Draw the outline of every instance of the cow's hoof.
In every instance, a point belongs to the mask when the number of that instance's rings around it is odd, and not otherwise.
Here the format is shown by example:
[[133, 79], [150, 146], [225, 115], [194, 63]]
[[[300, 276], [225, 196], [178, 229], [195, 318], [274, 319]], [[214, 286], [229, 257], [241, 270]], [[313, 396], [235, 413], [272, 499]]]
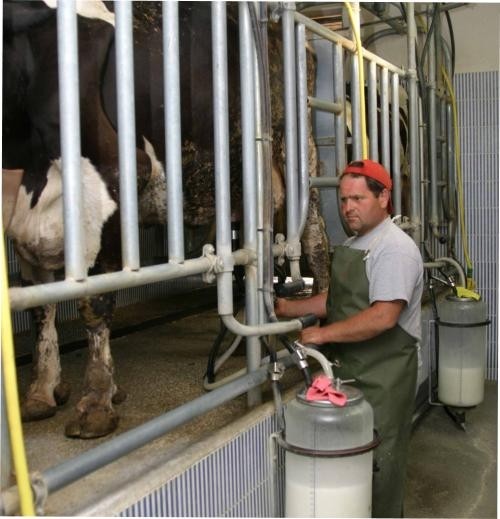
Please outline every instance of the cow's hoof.
[[68, 437], [86, 439], [90, 439], [105, 436], [111, 433], [117, 428], [120, 416], [111, 409], [94, 409], [84, 414], [77, 420], [75, 420], [67, 424], [65, 428], [65, 435]]
[[22, 405], [21, 409], [22, 421], [26, 422], [46, 419], [51, 417], [55, 415], [57, 407], [56, 406], [52, 406], [42, 401], [34, 399], [30, 399], [25, 401]]
[[70, 394], [70, 384], [62, 380], [54, 389], [54, 397], [56, 402], [58, 406], [62, 406], [68, 401]]
[[112, 403], [115, 404], [120, 404], [126, 400], [127, 396], [127, 395], [126, 391], [118, 387], [115, 393], [112, 398]]

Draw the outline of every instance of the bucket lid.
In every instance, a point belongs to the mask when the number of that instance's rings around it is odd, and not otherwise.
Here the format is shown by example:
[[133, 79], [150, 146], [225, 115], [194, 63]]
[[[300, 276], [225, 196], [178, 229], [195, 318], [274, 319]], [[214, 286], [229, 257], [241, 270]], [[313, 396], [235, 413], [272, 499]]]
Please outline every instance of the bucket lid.
[[[362, 391], [354, 387], [349, 385], [341, 384], [338, 390], [346, 395], [347, 399], [346, 406], [353, 405], [360, 403], [364, 398]], [[297, 399], [302, 403], [314, 406], [326, 407], [330, 407], [335, 406], [328, 399], [322, 400], [308, 400], [306, 397], [306, 389], [302, 389], [297, 395]]]

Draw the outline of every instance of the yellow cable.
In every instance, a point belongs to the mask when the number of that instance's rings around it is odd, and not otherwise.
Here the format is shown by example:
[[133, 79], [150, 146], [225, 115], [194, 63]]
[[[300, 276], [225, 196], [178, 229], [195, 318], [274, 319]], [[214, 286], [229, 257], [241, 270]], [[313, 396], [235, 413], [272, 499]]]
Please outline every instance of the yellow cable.
[[460, 148], [460, 144], [458, 128], [458, 115], [455, 96], [453, 87], [444, 67], [442, 65], [442, 73], [451, 98], [453, 113], [453, 120], [455, 144], [455, 157], [456, 165], [457, 187], [459, 210], [459, 220], [462, 236], [462, 243], [464, 256], [467, 268], [467, 288], [471, 290], [475, 289], [475, 283], [472, 277], [473, 273], [473, 264], [469, 255], [468, 240], [465, 218], [465, 210], [463, 196], [462, 174]]
[[360, 105], [361, 119], [362, 150], [362, 158], [364, 159], [368, 158], [368, 150], [366, 130], [365, 96], [364, 87], [364, 69], [362, 47], [359, 31], [355, 23], [352, 8], [349, 2], [344, 2], [348, 12], [357, 50], [357, 55], [359, 74]]
[[5, 392], [6, 408], [12, 455], [19, 494], [21, 514], [25, 516], [34, 516], [35, 512], [24, 444], [19, 405], [12, 328], [8, 290], [8, 282], [4, 238], [0, 239], [1, 273], [2, 325], [1, 334], [2, 344], [1, 348], [2, 352], [3, 387]]

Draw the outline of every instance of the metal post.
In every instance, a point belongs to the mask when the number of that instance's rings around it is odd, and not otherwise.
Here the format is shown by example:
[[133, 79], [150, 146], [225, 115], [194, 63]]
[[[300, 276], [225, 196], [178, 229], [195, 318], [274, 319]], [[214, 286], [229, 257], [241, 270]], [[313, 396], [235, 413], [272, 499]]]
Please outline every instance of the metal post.
[[370, 143], [369, 141], [370, 158], [375, 161], [379, 161], [378, 152], [378, 132], [377, 109], [377, 67], [375, 61], [370, 61], [368, 69], [368, 115], [369, 135]]
[[386, 67], [382, 67], [381, 72], [381, 123], [382, 163], [387, 170], [387, 171], [391, 171], [390, 156], [390, 134], [389, 111], [389, 86], [388, 71]]
[[78, 67], [77, 24], [75, 8], [75, 2], [67, 1], [58, 3], [57, 14], [59, 86], [60, 96], [59, 105], [61, 136], [61, 151], [63, 182], [65, 272], [66, 279], [80, 281], [86, 278], [87, 268], [85, 264], [84, 255], [86, 248], [83, 226], [84, 217], [81, 172], [80, 168], [81, 156], [79, 89]]
[[119, 152], [120, 202], [122, 265], [125, 270], [136, 270], [140, 269], [138, 222], [136, 149], [135, 118], [134, 81], [132, 24], [132, 3], [128, 0], [115, 3], [116, 25], [116, 61], [117, 95], [118, 134]]
[[[334, 102], [345, 108], [345, 93], [343, 67], [343, 46], [339, 43], [335, 43], [333, 49], [333, 59], [334, 75], [333, 79], [334, 95]], [[335, 117], [335, 147], [336, 169], [336, 175], [339, 176], [342, 172], [346, 165], [346, 152], [345, 145], [346, 141], [345, 134], [345, 111], [343, 111]]]
[[216, 202], [216, 252], [221, 264], [217, 277], [218, 297], [218, 307], [220, 315], [233, 315], [232, 285], [233, 259], [231, 253], [231, 226], [229, 153], [228, 98], [226, 7], [225, 2], [214, 1], [212, 5], [212, 46], [213, 68], [214, 151]]
[[[244, 248], [256, 252], [257, 248], [257, 194], [256, 156], [255, 85], [256, 78], [254, 73], [255, 53], [253, 49], [253, 42], [249, 12], [250, 4], [242, 2], [238, 4], [239, 14], [241, 105], [242, 113], [242, 135], [243, 189]], [[245, 309], [246, 323], [251, 326], [259, 324], [258, 308], [257, 267], [253, 262], [245, 266]], [[259, 337], [250, 337], [246, 341], [247, 367], [249, 373], [259, 368], [261, 360]], [[256, 405], [262, 401], [261, 391], [258, 387], [248, 392], [247, 401], [250, 407]]]
[[418, 101], [416, 81], [417, 81], [416, 68], [415, 43], [417, 34], [414, 16], [414, 2], [406, 3], [408, 26], [407, 42], [408, 58], [408, 73], [409, 109], [409, 126], [410, 140], [409, 144], [410, 164], [411, 200], [411, 209], [410, 214], [412, 226], [412, 234], [413, 238], [419, 247], [421, 246], [421, 215], [420, 192], [420, 179], [418, 167]]
[[436, 63], [435, 59], [436, 47], [435, 33], [433, 32], [431, 38], [428, 55], [428, 104], [429, 108], [428, 123], [428, 139], [429, 161], [430, 185], [430, 219], [429, 224], [435, 237], [439, 235], [438, 228], [438, 209], [437, 186], [437, 146], [436, 139], [437, 135], [436, 128], [437, 121], [436, 98]]
[[402, 200], [401, 171], [400, 156], [401, 150], [400, 127], [399, 100], [399, 77], [397, 73], [392, 73], [392, 117], [391, 121], [392, 125], [392, 165], [393, 187], [392, 194], [393, 200], [394, 214], [398, 215], [402, 214]]
[[164, 21], [163, 40], [164, 64], [165, 108], [166, 164], [168, 224], [168, 254], [169, 262], [182, 263], [185, 258], [183, 214], [181, 135], [181, 128], [179, 62], [179, 34], [178, 1], [169, 1], [162, 4]]
[[300, 278], [299, 263], [301, 252], [298, 232], [299, 228], [298, 208], [297, 149], [297, 118], [295, 64], [294, 3], [285, 3], [282, 18], [283, 44], [285, 124], [286, 170], [287, 250], [287, 255], [290, 261], [291, 274], [293, 279]]
[[297, 79], [298, 114], [299, 136], [299, 167], [300, 174], [299, 205], [298, 236], [301, 236], [306, 222], [309, 206], [309, 157], [308, 153], [309, 145], [309, 126], [307, 101], [308, 97], [307, 86], [307, 68], [306, 39], [305, 26], [299, 23], [296, 28]]
[[362, 159], [362, 146], [361, 123], [360, 103], [359, 80], [359, 72], [358, 61], [352, 53], [351, 56], [351, 83], [350, 87], [351, 95], [351, 114], [352, 122], [351, 120], [352, 130], [352, 155], [351, 160], [357, 160]]

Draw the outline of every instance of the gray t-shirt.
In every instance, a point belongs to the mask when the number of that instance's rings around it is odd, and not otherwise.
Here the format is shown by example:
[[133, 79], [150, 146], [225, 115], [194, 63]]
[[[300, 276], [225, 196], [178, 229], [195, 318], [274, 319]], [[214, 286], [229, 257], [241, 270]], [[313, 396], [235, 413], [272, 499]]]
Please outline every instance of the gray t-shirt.
[[406, 304], [399, 317], [398, 323], [408, 334], [421, 341], [421, 301], [423, 286], [423, 264], [420, 252], [413, 240], [388, 218], [375, 228], [365, 235], [348, 239], [345, 245], [356, 249], [367, 250], [366, 265], [366, 272], [369, 283], [369, 302], [382, 301], [404, 300]]

